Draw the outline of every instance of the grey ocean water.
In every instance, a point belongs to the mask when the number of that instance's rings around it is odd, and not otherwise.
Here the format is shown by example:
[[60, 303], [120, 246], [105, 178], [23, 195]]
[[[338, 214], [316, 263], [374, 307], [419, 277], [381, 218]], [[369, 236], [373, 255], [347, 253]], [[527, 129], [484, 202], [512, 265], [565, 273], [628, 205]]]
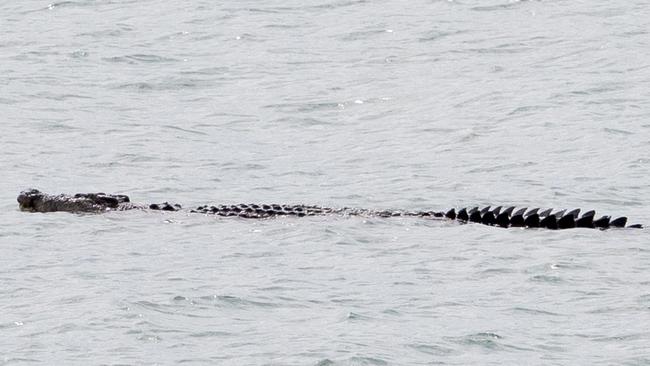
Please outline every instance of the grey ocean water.
[[650, 241], [648, 230], [510, 230], [405, 218], [323, 217], [253, 221], [174, 213], [134, 211], [96, 215], [20, 213], [15, 200], [18, 191], [33, 186], [47, 192], [103, 191], [128, 194], [137, 202], [175, 201], [190, 206], [206, 203], [275, 202], [375, 208], [432, 209], [489, 204], [595, 209], [604, 213], [629, 216], [633, 223], [650, 224], [650, 5], [645, 1], [386, 1], [320, 0], [294, 1], [21, 1], [0, 2], [0, 314], [0, 365], [448, 365], [487, 364], [575, 365], [650, 364]]

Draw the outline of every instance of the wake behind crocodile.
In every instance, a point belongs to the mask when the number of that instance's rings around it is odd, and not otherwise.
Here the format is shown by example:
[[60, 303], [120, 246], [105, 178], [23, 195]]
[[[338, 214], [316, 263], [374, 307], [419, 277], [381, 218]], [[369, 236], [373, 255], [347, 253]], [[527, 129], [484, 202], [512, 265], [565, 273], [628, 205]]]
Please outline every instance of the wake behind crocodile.
[[[402, 216], [436, 220], [452, 220], [461, 223], [476, 223], [504, 228], [542, 228], [551, 230], [577, 228], [605, 229], [612, 228], [643, 228], [640, 224], [627, 225], [628, 218], [624, 216], [613, 219], [608, 214], [597, 218], [595, 210], [586, 211], [580, 216], [581, 209], [565, 210], [516, 208], [516, 206], [478, 207], [465, 208], [436, 211], [377, 210], [361, 208], [332, 208], [315, 205], [295, 204], [256, 204], [238, 204], [202, 205], [190, 210], [191, 213], [250, 219], [263, 219], [284, 216], [294, 216], [298, 217], [322, 215], [338, 215], [380, 217], [398, 217]], [[132, 203], [129, 196], [121, 194], [92, 193], [62, 194], [54, 195], [46, 194], [36, 189], [29, 189], [20, 193], [17, 199], [21, 210], [35, 212], [52, 212], [61, 211], [77, 213], [84, 212], [99, 213], [109, 211], [120, 211], [136, 209], [167, 211], [182, 211], [182, 205], [169, 203], [138, 204]]]

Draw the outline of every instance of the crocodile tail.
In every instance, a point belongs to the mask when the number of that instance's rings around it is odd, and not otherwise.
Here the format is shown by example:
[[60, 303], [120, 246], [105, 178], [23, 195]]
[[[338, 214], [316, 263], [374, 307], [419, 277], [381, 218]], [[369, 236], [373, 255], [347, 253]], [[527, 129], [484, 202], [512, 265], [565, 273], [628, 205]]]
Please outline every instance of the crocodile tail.
[[445, 215], [450, 219], [462, 222], [469, 222], [480, 223], [490, 226], [498, 226], [504, 228], [515, 227], [544, 228], [554, 230], [562, 229], [581, 228], [606, 229], [613, 228], [643, 228], [643, 225], [639, 224], [627, 225], [628, 218], [624, 216], [612, 220], [611, 216], [603, 216], [595, 220], [595, 210], [586, 211], [582, 216], [579, 216], [581, 209], [565, 210], [554, 211], [553, 209], [547, 209], [540, 212], [539, 208], [530, 209], [524, 208], [515, 211], [515, 207], [509, 207], [503, 211], [502, 205], [493, 209], [489, 206], [484, 208], [475, 207], [471, 209], [463, 208], [456, 214], [454, 209], [447, 211], [452, 214]]

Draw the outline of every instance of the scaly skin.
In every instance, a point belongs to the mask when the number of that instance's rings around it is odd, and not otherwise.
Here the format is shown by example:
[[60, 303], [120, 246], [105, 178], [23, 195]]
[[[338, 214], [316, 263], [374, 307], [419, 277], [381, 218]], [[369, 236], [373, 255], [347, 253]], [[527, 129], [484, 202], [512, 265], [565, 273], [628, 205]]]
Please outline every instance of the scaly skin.
[[[307, 216], [335, 214], [340, 215], [380, 217], [408, 216], [435, 219], [457, 220], [462, 223], [472, 222], [492, 226], [507, 227], [520, 227], [558, 229], [565, 229], [579, 227], [605, 229], [613, 227], [626, 227], [627, 217], [619, 217], [613, 221], [608, 215], [595, 220], [595, 211], [586, 212], [580, 218], [578, 209], [568, 212], [564, 210], [553, 213], [551, 209], [541, 212], [537, 209], [528, 210], [525, 208], [515, 211], [515, 206], [504, 209], [500, 206], [494, 209], [487, 208], [460, 209], [457, 213], [454, 208], [446, 212], [426, 211], [411, 212], [387, 210], [382, 211], [354, 208], [332, 208], [308, 205], [248, 204], [237, 205], [201, 206], [189, 212], [195, 213], [210, 214], [227, 217], [235, 217], [254, 219], [269, 218], [283, 216]], [[132, 204], [128, 196], [99, 193], [92, 193], [48, 195], [33, 188], [20, 193], [17, 199], [21, 210], [35, 212], [49, 212], [62, 211], [78, 213], [90, 212], [95, 213], [136, 209], [144, 209], [170, 211], [177, 211], [181, 209], [180, 205], [167, 203], [144, 205]], [[627, 226], [629, 228], [643, 228], [639, 224]]]

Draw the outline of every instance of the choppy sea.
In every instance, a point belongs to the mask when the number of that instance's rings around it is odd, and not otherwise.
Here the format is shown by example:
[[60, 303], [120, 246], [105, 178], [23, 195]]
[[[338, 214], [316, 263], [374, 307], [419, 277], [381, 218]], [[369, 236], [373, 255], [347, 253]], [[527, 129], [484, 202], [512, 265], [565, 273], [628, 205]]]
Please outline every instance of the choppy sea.
[[650, 7], [647, 1], [486, 0], [408, 1], [318, 0], [259, 1], [27, 0], [0, 3], [0, 365], [602, 365], [650, 365], [650, 239], [649, 230], [513, 230], [411, 218], [370, 218], [333, 216], [263, 220], [230, 219], [184, 213], [134, 211], [103, 214], [29, 213], [18, 211], [16, 195], [29, 186], [54, 194], [99, 191], [128, 194], [136, 202], [173, 201], [188, 207], [208, 203], [300, 203], [380, 209], [433, 209], [485, 205], [596, 209], [600, 213], [629, 217], [632, 223], [650, 224]]

